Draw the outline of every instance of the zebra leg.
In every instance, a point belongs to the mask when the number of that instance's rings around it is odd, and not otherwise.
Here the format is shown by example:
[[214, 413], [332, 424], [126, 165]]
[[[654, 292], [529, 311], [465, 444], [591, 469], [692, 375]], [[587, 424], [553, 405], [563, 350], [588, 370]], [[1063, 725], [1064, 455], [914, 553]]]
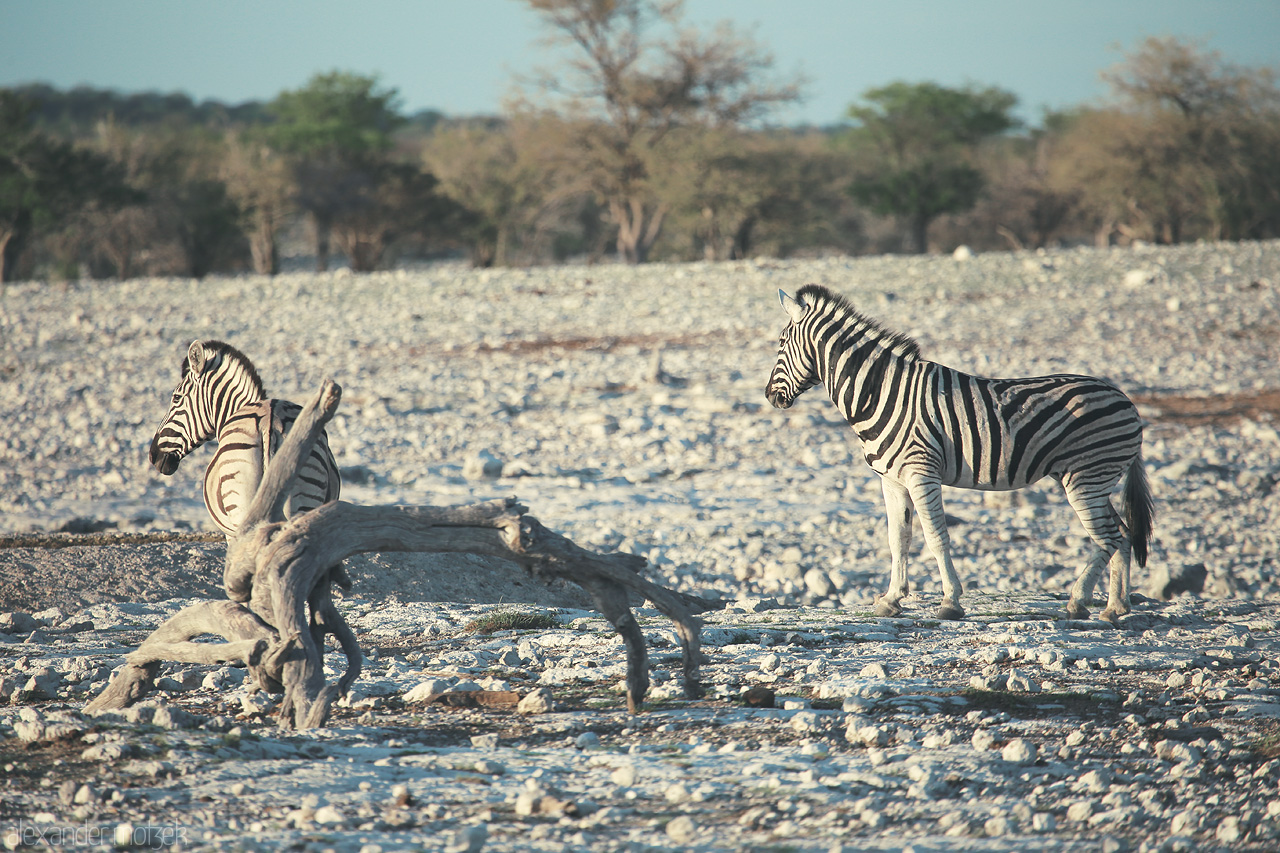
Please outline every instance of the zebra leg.
[[907, 574], [907, 562], [912, 533], [913, 506], [910, 495], [905, 486], [882, 476], [882, 487], [888, 523], [889, 544], [891, 556], [891, 577], [889, 587], [885, 594], [875, 599], [875, 614], [882, 617], [897, 617], [903, 612], [899, 602], [910, 592]]
[[965, 614], [960, 602], [962, 586], [954, 567], [950, 552], [949, 538], [943, 506], [941, 484], [936, 480], [918, 478], [910, 486], [911, 497], [919, 511], [926, 544], [936, 560], [943, 585], [943, 599], [936, 613], [938, 618], [953, 620], [963, 619]]
[[1131, 612], [1129, 595], [1131, 560], [1131, 545], [1126, 537], [1122, 536], [1119, 546], [1109, 561], [1109, 586], [1108, 605], [1099, 618], [1115, 623], [1122, 616]]
[[1092, 601], [1094, 589], [1103, 567], [1107, 565], [1108, 559], [1106, 552], [1100, 548], [1092, 547], [1087, 563], [1080, 571], [1071, 589], [1070, 596], [1066, 611], [1069, 618], [1083, 620], [1088, 619], [1090, 615], [1087, 605]]
[[1127, 596], [1122, 599], [1129, 554], [1121, 554], [1125, 541], [1123, 536], [1121, 519], [1110, 502], [1109, 493], [1113, 482], [1103, 491], [1081, 487], [1063, 479], [1067, 498], [1095, 547], [1085, 567], [1078, 576], [1072, 588], [1067, 608], [1067, 616], [1074, 619], [1088, 619], [1087, 605], [1103, 567], [1111, 565], [1108, 604], [1101, 618], [1114, 622], [1130, 610]]

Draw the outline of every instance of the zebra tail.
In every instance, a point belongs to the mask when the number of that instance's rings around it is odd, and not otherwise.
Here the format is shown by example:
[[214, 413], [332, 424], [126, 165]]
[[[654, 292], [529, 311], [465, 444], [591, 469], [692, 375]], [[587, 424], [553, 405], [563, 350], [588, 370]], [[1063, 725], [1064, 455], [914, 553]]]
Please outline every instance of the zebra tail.
[[1122, 512], [1128, 529], [1133, 554], [1140, 566], [1145, 566], [1155, 517], [1154, 503], [1144, 468], [1140, 451], [1130, 465], [1122, 499]]

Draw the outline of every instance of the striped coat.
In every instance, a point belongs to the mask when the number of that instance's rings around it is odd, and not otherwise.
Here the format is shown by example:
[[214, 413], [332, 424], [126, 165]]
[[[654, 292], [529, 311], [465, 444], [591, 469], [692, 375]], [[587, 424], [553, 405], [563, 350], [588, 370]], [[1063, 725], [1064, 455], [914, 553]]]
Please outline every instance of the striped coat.
[[[847, 300], [825, 288], [809, 284], [794, 297], [779, 294], [790, 320], [780, 339], [779, 354], [765, 391], [773, 406], [786, 409], [806, 389], [821, 383], [859, 438], [868, 465], [881, 476], [890, 531], [891, 583], [876, 605], [880, 615], [897, 615], [908, 588], [906, 565], [913, 513], [919, 511], [926, 542], [938, 563], [945, 597], [937, 614], [945, 618], [962, 618], [961, 585], [953, 567], [942, 502], [941, 485], [990, 490], [1020, 489], [1047, 476], [1059, 481], [1094, 546], [1072, 589], [1067, 613], [1075, 619], [1087, 616], [1086, 604], [1103, 566], [1111, 567], [1106, 619], [1114, 620], [1128, 612], [1130, 554], [1144, 566], [1155, 512], [1141, 462], [1142, 423], [1132, 402], [1112, 383], [1092, 376], [1059, 375], [1017, 379], [986, 379], [921, 359], [915, 341], [884, 329], [855, 310]], [[1125, 477], [1123, 519], [1111, 504], [1110, 492]]]

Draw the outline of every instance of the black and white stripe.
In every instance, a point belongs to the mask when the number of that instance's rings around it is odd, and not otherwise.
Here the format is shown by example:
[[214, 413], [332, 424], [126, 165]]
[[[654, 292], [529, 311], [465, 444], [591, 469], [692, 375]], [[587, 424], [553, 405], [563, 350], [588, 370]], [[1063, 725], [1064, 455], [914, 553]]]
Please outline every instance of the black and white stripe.
[[[859, 438], [868, 465], [881, 476], [889, 524], [892, 571], [889, 591], [876, 602], [880, 615], [897, 615], [908, 588], [906, 565], [913, 510], [919, 510], [926, 542], [942, 573], [944, 599], [937, 614], [945, 618], [962, 618], [961, 585], [953, 568], [942, 503], [941, 485], [988, 490], [1019, 489], [1048, 476], [1058, 480], [1095, 547], [1072, 589], [1067, 614], [1076, 619], [1087, 616], [1086, 604], [1103, 567], [1110, 565], [1108, 606], [1102, 617], [1113, 621], [1128, 611], [1130, 553], [1144, 566], [1155, 513], [1141, 458], [1142, 424], [1134, 404], [1113, 383], [1089, 376], [1059, 375], [1017, 379], [990, 379], [974, 376], [921, 359], [915, 340], [887, 331], [855, 310], [847, 300], [823, 287], [808, 284], [793, 298], [780, 291], [780, 299], [791, 319], [781, 336], [778, 358], [765, 393], [774, 407], [787, 408], [806, 389], [821, 383]], [[1123, 521], [1109, 496], [1122, 477], [1127, 477], [1122, 501]]]
[[[235, 533], [281, 440], [302, 409], [289, 401], [267, 399], [262, 381], [246, 355], [222, 341], [194, 341], [183, 361], [180, 380], [173, 393], [170, 408], [151, 442], [149, 455], [152, 465], [164, 475], [173, 475], [184, 457], [207, 440], [216, 439], [219, 446], [205, 473], [204, 502], [215, 524], [227, 534]], [[286, 517], [292, 517], [339, 498], [340, 480], [336, 463], [322, 432], [284, 507]]]

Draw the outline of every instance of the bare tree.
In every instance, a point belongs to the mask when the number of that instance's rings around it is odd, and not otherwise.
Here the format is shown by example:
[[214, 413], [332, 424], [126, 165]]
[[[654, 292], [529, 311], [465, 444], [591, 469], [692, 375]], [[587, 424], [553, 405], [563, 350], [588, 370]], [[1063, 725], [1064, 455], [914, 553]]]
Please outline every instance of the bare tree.
[[579, 207], [583, 192], [574, 186], [574, 175], [559, 153], [566, 135], [559, 121], [519, 116], [508, 122], [492, 123], [468, 122], [439, 127], [425, 143], [423, 161], [441, 183], [441, 191], [466, 209], [469, 215], [464, 231], [474, 265], [481, 266], [530, 263], [549, 256], [555, 234], [568, 226], [567, 218]]
[[254, 270], [260, 274], [273, 275], [279, 272], [278, 234], [293, 209], [292, 199], [294, 184], [290, 167], [284, 156], [262, 140], [247, 132], [228, 133], [219, 173], [231, 197], [244, 213], [244, 230], [249, 243]]
[[1234, 239], [1271, 237], [1280, 232], [1280, 172], [1274, 153], [1280, 141], [1280, 93], [1273, 68], [1243, 68], [1224, 62], [1218, 54], [1174, 39], [1149, 38], [1103, 75], [1117, 97], [1114, 106], [1077, 113], [1062, 134], [1056, 165], [1059, 186], [1073, 185], [1082, 189], [1084, 202], [1095, 218], [1099, 242], [1138, 239], [1167, 243], [1196, 239]]
[[773, 108], [799, 99], [799, 82], [775, 83], [765, 78], [772, 68], [772, 57], [724, 23], [708, 35], [681, 25], [682, 3], [647, 0], [527, 0], [552, 29], [551, 43], [575, 46], [577, 53], [561, 72], [543, 74], [534, 85], [551, 99], [550, 109], [568, 122], [571, 130], [565, 156], [575, 165], [583, 185], [599, 199], [617, 233], [616, 244], [619, 255], [630, 263], [642, 263], [659, 237], [672, 205], [655, 190], [654, 179], [670, 166], [673, 138], [688, 128], [745, 126], [763, 117]]

